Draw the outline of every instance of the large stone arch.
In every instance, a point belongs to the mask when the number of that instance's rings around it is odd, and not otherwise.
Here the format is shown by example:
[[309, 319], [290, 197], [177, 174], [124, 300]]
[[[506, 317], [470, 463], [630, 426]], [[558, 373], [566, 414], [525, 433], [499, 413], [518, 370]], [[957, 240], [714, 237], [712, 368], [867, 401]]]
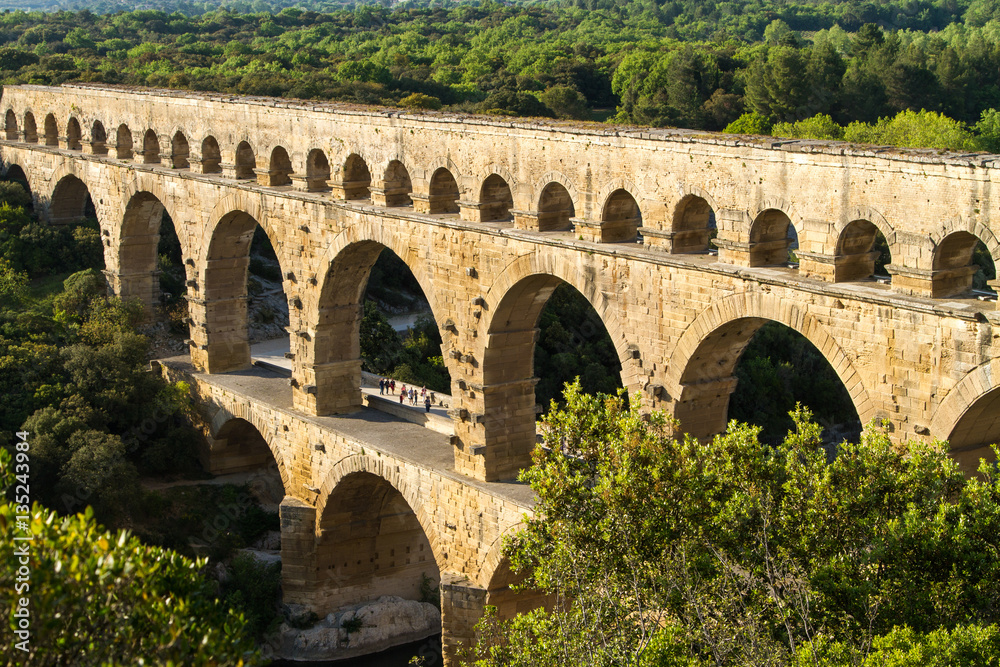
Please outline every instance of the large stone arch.
[[448, 557], [435, 523], [427, 513], [417, 489], [410, 485], [397, 466], [363, 454], [354, 454], [340, 461], [326, 474], [320, 487], [315, 518], [315, 606], [323, 611], [331, 611], [340, 606], [389, 594], [411, 599], [419, 599], [423, 579], [429, 572], [434, 585], [448, 568]]
[[[76, 168], [76, 163], [71, 160], [67, 160], [58, 167], [53, 172], [49, 179], [49, 183], [52, 189], [47, 202], [48, 213], [50, 221], [57, 223], [62, 222], [69, 222], [82, 216], [85, 199], [79, 201], [79, 215], [74, 216], [58, 212], [54, 215], [53, 205], [57, 197], [63, 189], [60, 184], [65, 187], [67, 177], [71, 177], [79, 181], [86, 190], [85, 195], [89, 195], [92, 191], [90, 182], [88, 183], [89, 175]], [[107, 225], [112, 224], [108, 205], [101, 203], [100, 198], [96, 199], [91, 197], [102, 230]], [[74, 191], [74, 195], [80, 194]]]
[[482, 450], [465, 447], [458, 461], [471, 467], [488, 480], [511, 479], [530, 462], [530, 454], [536, 441], [534, 356], [538, 319], [554, 289], [564, 281], [577, 289], [593, 306], [614, 344], [622, 367], [622, 383], [631, 393], [641, 391], [641, 368], [631, 352], [613, 303], [606, 298], [600, 288], [600, 276], [590, 275], [548, 253], [530, 253], [509, 264], [494, 281], [485, 295], [484, 322], [481, 327], [485, 332], [480, 374], [482, 383], [477, 392], [476, 404], [477, 416], [457, 431]]
[[[435, 320], [440, 326], [445, 346], [447, 342], [446, 332], [442, 326], [435, 283], [423, 257], [399, 234], [375, 221], [365, 220], [350, 226], [333, 239], [318, 265], [318, 289], [310, 290], [308, 312], [314, 313], [312, 320], [304, 325], [294, 352], [296, 361], [293, 382], [295, 403], [298, 408], [314, 414], [324, 414], [353, 411], [361, 407], [361, 364], [359, 330], [365, 289], [370, 271], [383, 249], [387, 248], [397, 255], [410, 269], [424, 294]], [[445, 354], [445, 362], [450, 373], [454, 370]]]
[[12, 167], [16, 167], [23, 175], [29, 191], [28, 194], [32, 196], [33, 201], [37, 202], [38, 198], [36, 187], [34, 183], [37, 183], [40, 179], [30, 168], [26, 168], [24, 163], [16, 159], [18, 154], [10, 152], [5, 152], [1, 163], [4, 177], [8, 177]]
[[368, 473], [383, 479], [401, 494], [415, 514], [428, 539], [436, 563], [441, 571], [447, 570], [447, 555], [436, 524], [425, 510], [418, 488], [411, 486], [398, 467], [380, 458], [362, 454], [353, 454], [342, 459], [328, 471], [324, 475], [318, 487], [316, 509], [317, 530], [331, 495], [346, 477], [359, 473]]
[[1000, 443], [1000, 358], [994, 358], [984, 362], [969, 371], [946, 393], [932, 416], [928, 430], [930, 436], [940, 440], [948, 440], [951, 445], [953, 455], [966, 472], [975, 472], [979, 457], [992, 459], [992, 453], [988, 448], [989, 444]]
[[[675, 416], [681, 420], [681, 429], [699, 438], [706, 438], [725, 430], [730, 396], [736, 384], [733, 372], [746, 346], [759, 328], [769, 320], [781, 323], [805, 336], [828, 361], [846, 388], [862, 423], [867, 423], [879, 415], [854, 364], [823, 324], [794, 301], [759, 292], [746, 292], [718, 299], [696, 317], [680, 337], [673, 349], [665, 379], [673, 403]], [[699, 373], [697, 364], [702, 364], [705, 370], [710, 370], [710, 377], [704, 372]], [[724, 354], [717, 349], [717, 344], [728, 346]]]
[[[261, 436], [277, 466], [283, 487], [287, 495], [294, 495], [296, 491], [293, 484], [283, 457], [283, 452], [288, 447], [287, 443], [277, 441], [275, 430], [275, 425], [262, 416], [247, 403], [234, 403], [234, 405], [221, 407], [216, 413], [208, 424], [208, 434], [211, 439], [210, 446], [214, 447], [220, 440], [226, 440], [228, 435], [227, 431], [237, 420], [249, 423], [257, 432]], [[210, 457], [214, 452], [209, 452]]]
[[241, 192], [223, 198], [214, 207], [201, 242], [204, 253], [198, 266], [202, 275], [197, 284], [198, 298], [188, 298], [192, 327], [192, 363], [207, 372], [216, 373], [245, 369], [251, 365], [246, 289], [251, 245], [257, 226], [262, 228], [275, 250], [283, 279], [283, 288], [288, 294], [288, 261], [285, 257], [283, 240], [258, 199]]

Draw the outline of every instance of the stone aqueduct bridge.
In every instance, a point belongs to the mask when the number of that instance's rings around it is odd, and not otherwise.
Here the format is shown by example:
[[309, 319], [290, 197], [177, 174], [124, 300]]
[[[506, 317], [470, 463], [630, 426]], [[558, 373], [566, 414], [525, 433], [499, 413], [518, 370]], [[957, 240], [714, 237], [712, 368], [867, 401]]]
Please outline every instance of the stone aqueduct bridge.
[[[422, 534], [406, 544], [427, 547], [445, 580], [445, 637], [462, 637], [485, 598], [501, 595], [505, 575], [497, 540], [530, 504], [507, 480], [528, 463], [536, 429], [532, 356], [539, 313], [556, 285], [566, 281], [590, 299], [619, 351], [623, 384], [647, 406], [675, 414], [686, 431], [703, 437], [724, 429], [735, 364], [754, 331], [770, 320], [803, 333], [829, 361], [850, 393], [861, 420], [887, 419], [894, 438], [948, 438], [964, 463], [1000, 436], [1000, 370], [996, 304], [970, 297], [973, 251], [980, 239], [998, 260], [1000, 157], [875, 149], [802, 141], [753, 141], [729, 136], [399, 112], [261, 99], [79, 86], [14, 86], [3, 91], [6, 137], [0, 144], [4, 164], [23, 170], [41, 211], [55, 223], [80, 216], [89, 192], [100, 220], [108, 277], [116, 292], [154, 303], [160, 212], [170, 212], [185, 257], [191, 325], [190, 361], [198, 371], [198, 390], [226, 416], [242, 417], [263, 434], [285, 478], [286, 593], [317, 607], [344, 596], [322, 582], [337, 581], [364, 596], [405, 566], [388, 564], [383, 538]], [[324, 445], [321, 431], [360, 406], [359, 309], [369, 270], [382, 248], [390, 248], [411, 268], [431, 305], [452, 379], [454, 438], [440, 442], [437, 470], [419, 457], [397, 456], [342, 434]], [[250, 367], [245, 291], [250, 239], [259, 223], [278, 254], [290, 304], [292, 387], [264, 391], [261, 378], [231, 374]], [[891, 248], [891, 284], [871, 279], [878, 232]], [[798, 237], [798, 268], [787, 266], [790, 230]], [[337, 526], [349, 526], [352, 542], [330, 545]], [[218, 422], [214, 433], [222, 443], [235, 436]], [[713, 222], [718, 255], [708, 252]]]

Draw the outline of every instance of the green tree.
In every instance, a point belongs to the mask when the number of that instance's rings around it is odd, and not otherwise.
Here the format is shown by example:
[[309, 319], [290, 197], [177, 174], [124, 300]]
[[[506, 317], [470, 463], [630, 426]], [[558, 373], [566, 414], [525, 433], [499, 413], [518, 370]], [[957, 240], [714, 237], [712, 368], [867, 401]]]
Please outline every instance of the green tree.
[[[112, 533], [98, 525], [89, 509], [85, 513], [62, 518], [36, 503], [27, 509], [6, 501], [0, 503], [0, 526], [9, 535], [26, 532], [15, 522], [18, 516], [27, 514], [32, 537], [30, 588], [18, 585], [18, 559], [6, 558], [0, 566], [0, 594], [11, 629], [17, 627], [16, 600], [20, 595], [30, 600], [30, 640], [27, 654], [15, 650], [13, 638], [7, 645], [7, 655], [30, 664], [71, 664], [80, 666], [154, 664], [169, 665], [249, 665], [262, 664], [245, 619], [217, 602], [213, 584], [202, 573], [208, 562], [188, 559], [168, 550], [144, 545], [124, 531]], [[13, 486], [13, 460], [9, 451], [0, 448], [0, 476], [4, 490]]]
[[[1000, 597], [999, 565], [992, 556], [1000, 542], [1000, 480], [991, 466], [982, 463], [979, 478], [966, 479], [942, 443], [893, 443], [881, 429], [869, 428], [858, 444], [842, 443], [832, 460], [821, 445], [821, 431], [806, 410], [796, 410], [793, 431], [773, 447], [760, 442], [758, 429], [731, 422], [727, 433], [707, 443], [674, 436], [674, 425], [658, 413], [644, 417], [624, 396], [591, 396], [570, 385], [564, 409], [550, 412], [544, 421], [545, 446], [535, 450], [533, 466], [521, 475], [538, 497], [534, 512], [506, 547], [513, 568], [527, 576], [525, 587], [554, 596], [553, 610], [519, 616], [504, 624], [491, 617], [483, 625], [477, 665], [702, 665], [791, 664], [800, 652], [839, 643], [857, 653], [873, 645], [884, 654], [907, 655], [906, 643], [940, 647], [930, 664], [981, 664], [993, 654]], [[947, 655], [972, 655], [972, 660], [947, 663]], [[949, 643], [968, 653], [946, 653]], [[961, 630], [971, 623], [984, 629]]]

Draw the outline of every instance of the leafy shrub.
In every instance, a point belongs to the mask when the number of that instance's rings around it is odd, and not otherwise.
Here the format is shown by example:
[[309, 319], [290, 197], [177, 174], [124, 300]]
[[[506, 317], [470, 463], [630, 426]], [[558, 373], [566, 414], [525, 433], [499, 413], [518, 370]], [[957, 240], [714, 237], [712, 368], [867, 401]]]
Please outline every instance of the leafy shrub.
[[259, 561], [250, 554], [242, 553], [233, 559], [229, 567], [231, 576], [225, 587], [224, 599], [232, 608], [246, 617], [248, 627], [255, 637], [260, 638], [279, 621], [279, 611], [280, 563], [266, 564]]

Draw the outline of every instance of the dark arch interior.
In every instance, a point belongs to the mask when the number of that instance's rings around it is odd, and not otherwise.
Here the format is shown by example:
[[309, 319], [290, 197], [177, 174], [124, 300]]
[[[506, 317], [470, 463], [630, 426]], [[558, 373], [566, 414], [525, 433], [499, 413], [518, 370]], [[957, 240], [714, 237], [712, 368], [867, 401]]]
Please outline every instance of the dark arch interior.
[[483, 183], [480, 194], [481, 217], [482, 221], [507, 221], [512, 219], [511, 210], [513, 206], [512, 194], [508, 183], [500, 176], [492, 173]]
[[459, 188], [456, 180], [451, 172], [444, 168], [438, 168], [431, 176], [429, 198], [429, 212], [433, 214], [439, 214], [458, 213]]
[[189, 168], [189, 156], [190, 152], [188, 140], [183, 133], [179, 131], [174, 134], [171, 143], [171, 158], [173, 168], [180, 169], [185, 169]]
[[249, 252], [246, 281], [248, 300], [248, 315], [249, 339], [251, 343], [288, 338], [289, 314], [289, 304], [285, 294], [282, 272], [276, 252], [268, 236], [258, 224], [254, 230]]
[[412, 206], [412, 201], [410, 195], [412, 191], [412, 183], [408, 172], [403, 164], [397, 160], [392, 160], [386, 169], [384, 186], [386, 205], [392, 207]]
[[45, 145], [50, 146], [58, 146], [59, 131], [58, 130], [58, 124], [53, 114], [48, 114], [45, 119], [44, 124], [44, 129]]
[[307, 160], [307, 190], [317, 192], [329, 189], [328, 183], [331, 173], [329, 162], [324, 151], [317, 149], [313, 149], [309, 154]]
[[71, 117], [68, 122], [66, 136], [68, 149], [73, 150], [82, 150], [81, 135], [81, 130], [79, 122], [75, 117]]
[[862, 427], [855, 406], [845, 386], [828, 361], [808, 339], [783, 324], [759, 318], [741, 318], [721, 326], [702, 341], [685, 369], [681, 379], [682, 391], [676, 412], [683, 430], [701, 439], [722, 432], [728, 420], [734, 419], [762, 427], [762, 441], [774, 443], [782, 440], [793, 424], [787, 413], [799, 402], [813, 410], [814, 419], [826, 428], [824, 437], [833, 442], [856, 438]]
[[133, 155], [133, 140], [131, 131], [125, 124], [121, 124], [118, 128], [116, 134], [116, 155], [117, 159], [126, 160], [132, 159]]
[[641, 221], [641, 216], [639, 207], [633, 196], [624, 189], [619, 189], [611, 194], [605, 204], [602, 217], [601, 232], [601, 240], [606, 243], [625, 242], [631, 242], [636, 240]]
[[24, 123], [25, 141], [29, 143], [37, 143], [38, 141], [37, 127], [34, 115], [30, 112], [26, 112], [24, 118]]
[[221, 153], [219, 145], [216, 139], [212, 136], [207, 136], [202, 143], [201, 155], [202, 173], [208, 174], [213, 173], [221, 173]]
[[758, 215], [751, 227], [750, 236], [750, 266], [783, 266], [790, 262], [797, 263], [797, 259], [794, 255], [794, 251], [797, 247], [797, 234], [787, 215], [778, 209], [767, 209]]
[[429, 540], [414, 512], [399, 491], [382, 478], [368, 473], [360, 472], [346, 476], [330, 494], [320, 520], [316, 547], [317, 567], [321, 576], [320, 593], [325, 608], [332, 611], [345, 604], [374, 599], [384, 595], [394, 595], [406, 599], [435, 603], [433, 593], [440, 581], [440, 574]]
[[675, 211], [673, 223], [671, 248], [673, 253], [700, 253], [708, 251], [716, 231], [716, 221], [715, 212], [704, 198], [693, 195], [688, 195], [682, 199]]
[[575, 217], [575, 208], [568, 190], [560, 183], [554, 182], [546, 185], [539, 198], [538, 207], [538, 219], [539, 231], [543, 232], [568, 230], [572, 228], [571, 218]]
[[889, 247], [883, 234], [874, 224], [866, 220], [855, 220], [848, 224], [842, 232], [837, 242], [835, 265], [835, 281], [839, 282], [863, 280], [875, 276], [883, 279], [888, 277], [885, 267], [891, 262]]
[[224, 455], [224, 461], [215, 461], [211, 467], [214, 474], [222, 474], [240, 472], [265, 467], [272, 467], [277, 473], [277, 464], [265, 439], [253, 424], [241, 418], [233, 418], [226, 422], [214, 436], [213, 449]]
[[255, 179], [256, 159], [254, 153], [248, 142], [244, 141], [238, 145], [235, 157], [235, 178], [240, 179]]
[[268, 185], [274, 187], [289, 185], [291, 184], [292, 165], [287, 152], [283, 147], [277, 146], [272, 150], [269, 167], [269, 175]]
[[154, 130], [148, 129], [143, 138], [143, 151], [142, 156], [144, 164], [159, 164], [161, 160], [160, 155], [160, 147], [159, 140]]
[[163, 317], [171, 335], [187, 338], [189, 329], [187, 322], [188, 316], [187, 300], [183, 298], [187, 292], [186, 279], [186, 271], [180, 241], [177, 235], [174, 223], [170, 215], [160, 207], [162, 211], [159, 229], [156, 252], [156, 265], [159, 275], [159, 302], [163, 309]]
[[95, 121], [92, 126], [91, 133], [91, 146], [92, 150], [95, 155], [106, 155], [108, 151], [107, 146], [107, 137], [104, 125], [99, 121]]
[[18, 139], [18, 127], [16, 115], [12, 110], [8, 110], [5, 115], [5, 129], [6, 139], [13, 141]]
[[350, 154], [344, 164], [343, 171], [343, 198], [350, 200], [370, 198], [371, 175], [368, 167], [364, 160], [356, 154]]
[[995, 279], [996, 275], [995, 265], [991, 254], [983, 242], [976, 236], [968, 232], [963, 231], [953, 233], [944, 238], [934, 251], [932, 286], [932, 296], [943, 297], [961, 295], [973, 290], [994, 293], [986, 281]]
[[54, 189], [49, 209], [50, 219], [53, 224], [68, 224], [82, 221], [89, 218], [96, 219], [96, 211], [87, 186], [78, 177], [71, 175], [67, 175], [60, 180]]

